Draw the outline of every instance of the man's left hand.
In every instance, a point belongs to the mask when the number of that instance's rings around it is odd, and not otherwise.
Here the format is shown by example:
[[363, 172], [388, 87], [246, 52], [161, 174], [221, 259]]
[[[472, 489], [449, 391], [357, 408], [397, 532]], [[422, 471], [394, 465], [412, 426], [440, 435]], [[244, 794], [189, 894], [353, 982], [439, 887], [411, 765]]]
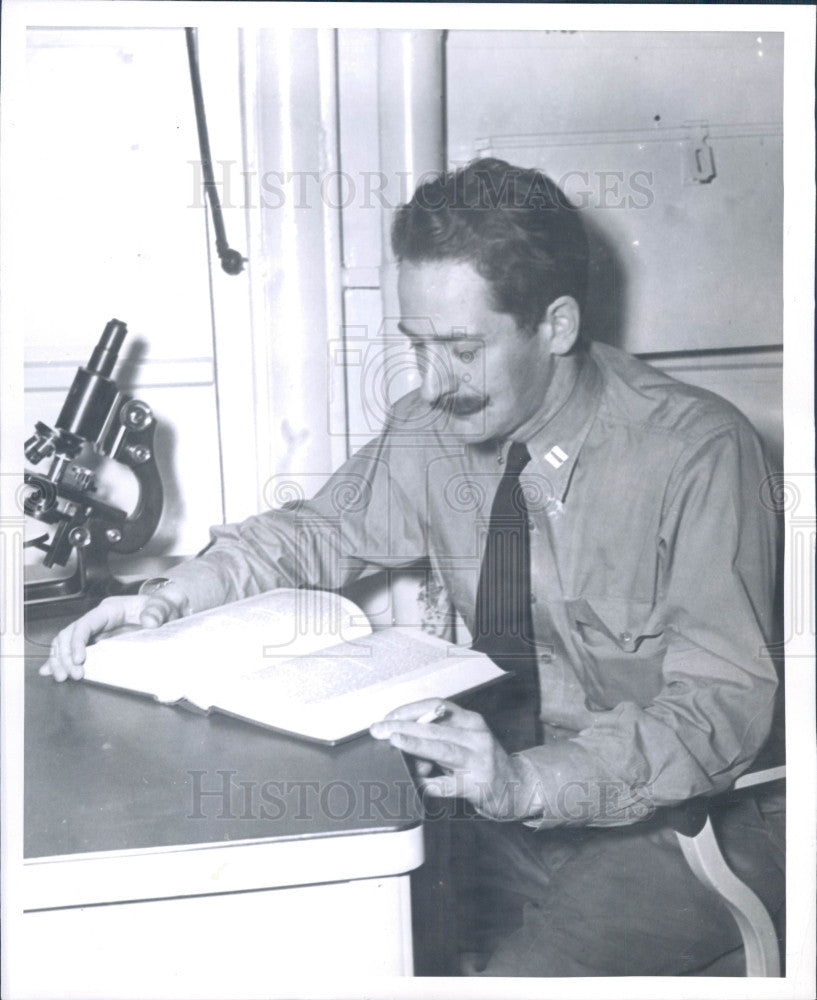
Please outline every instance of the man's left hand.
[[[470, 801], [482, 815], [499, 820], [521, 820], [531, 815], [535, 789], [530, 775], [520, 760], [507, 754], [492, 734], [481, 715], [464, 709], [451, 702], [437, 698], [418, 701], [398, 708], [370, 727], [370, 734], [378, 739], [388, 739], [392, 746], [421, 759], [420, 775], [429, 770], [421, 765], [423, 761], [433, 761], [447, 773], [441, 776], [419, 778], [420, 787], [429, 794], [445, 798], [462, 797]], [[438, 721], [422, 723], [417, 720], [443, 706], [446, 714]]]

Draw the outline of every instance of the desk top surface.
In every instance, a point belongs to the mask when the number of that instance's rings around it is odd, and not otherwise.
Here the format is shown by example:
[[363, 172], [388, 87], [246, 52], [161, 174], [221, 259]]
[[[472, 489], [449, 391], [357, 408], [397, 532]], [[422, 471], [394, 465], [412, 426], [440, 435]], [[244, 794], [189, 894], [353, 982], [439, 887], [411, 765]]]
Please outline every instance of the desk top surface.
[[46, 656], [50, 639], [66, 621], [49, 619], [26, 624], [25, 820], [24, 849], [25, 858], [275, 839], [285, 840], [404, 830], [421, 824], [421, 807], [401, 753], [366, 736], [336, 747], [325, 747], [271, 732], [221, 715], [203, 716], [178, 707], [162, 705], [141, 696], [69, 681], [58, 684], [36, 672]]

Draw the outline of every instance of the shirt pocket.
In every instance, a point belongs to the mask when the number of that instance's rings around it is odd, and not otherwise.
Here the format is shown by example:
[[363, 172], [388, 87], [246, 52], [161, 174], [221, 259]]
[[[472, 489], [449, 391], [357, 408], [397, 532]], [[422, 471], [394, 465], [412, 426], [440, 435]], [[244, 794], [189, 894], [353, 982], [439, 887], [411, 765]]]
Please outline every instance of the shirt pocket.
[[591, 708], [611, 709], [623, 701], [634, 702], [643, 708], [651, 702], [663, 686], [663, 664], [667, 646], [663, 622], [659, 611], [649, 602], [628, 601], [623, 599], [589, 597], [566, 601], [573, 638], [582, 667], [583, 683]]

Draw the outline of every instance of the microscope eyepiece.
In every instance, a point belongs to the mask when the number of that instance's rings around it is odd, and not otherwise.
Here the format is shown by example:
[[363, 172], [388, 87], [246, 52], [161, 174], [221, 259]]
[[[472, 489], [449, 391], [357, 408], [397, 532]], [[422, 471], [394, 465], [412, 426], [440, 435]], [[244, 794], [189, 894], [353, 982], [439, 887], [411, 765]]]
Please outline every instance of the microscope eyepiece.
[[78, 369], [71, 387], [56, 422], [56, 429], [85, 441], [96, 442], [105, 425], [112, 408], [115, 404], [118, 394], [117, 384], [110, 377], [117, 362], [119, 350], [127, 333], [127, 324], [113, 318], [106, 326], [100, 339], [92, 354], [87, 366]]
[[106, 378], [110, 376], [118, 358], [118, 354], [127, 333], [127, 327], [125, 323], [113, 318], [106, 326], [101, 337], [90, 358], [87, 369]]

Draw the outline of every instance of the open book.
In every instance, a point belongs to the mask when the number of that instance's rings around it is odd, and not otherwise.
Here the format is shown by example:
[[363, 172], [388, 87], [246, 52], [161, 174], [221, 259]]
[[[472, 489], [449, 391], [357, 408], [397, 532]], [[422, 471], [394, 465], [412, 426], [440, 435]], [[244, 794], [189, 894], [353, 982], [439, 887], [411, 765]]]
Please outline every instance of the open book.
[[88, 648], [84, 677], [89, 681], [151, 695], [164, 703], [187, 702], [203, 710], [218, 710], [245, 720], [326, 743], [336, 743], [361, 733], [395, 707], [427, 697], [452, 697], [506, 676], [487, 656], [457, 646], [413, 628], [393, 628], [373, 633], [363, 613], [351, 601], [331, 592], [281, 589], [180, 619], [153, 630], [136, 629], [111, 636]]

